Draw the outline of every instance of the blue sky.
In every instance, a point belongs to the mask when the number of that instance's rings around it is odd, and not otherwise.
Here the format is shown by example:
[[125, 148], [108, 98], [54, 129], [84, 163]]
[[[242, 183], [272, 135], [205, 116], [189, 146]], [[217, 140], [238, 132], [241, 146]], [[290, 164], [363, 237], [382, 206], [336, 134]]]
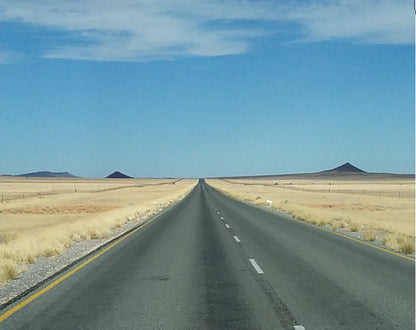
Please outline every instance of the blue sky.
[[16, 174], [40, 170], [65, 171], [84, 177], [103, 177], [116, 170], [138, 177], [198, 177], [311, 172], [335, 167], [348, 161], [365, 170], [375, 172], [414, 173], [415, 163], [414, 6], [407, 0], [226, 1], [213, 0], [177, 1], [158, 0], [148, 1], [11, 1], [0, 0], [0, 174]]

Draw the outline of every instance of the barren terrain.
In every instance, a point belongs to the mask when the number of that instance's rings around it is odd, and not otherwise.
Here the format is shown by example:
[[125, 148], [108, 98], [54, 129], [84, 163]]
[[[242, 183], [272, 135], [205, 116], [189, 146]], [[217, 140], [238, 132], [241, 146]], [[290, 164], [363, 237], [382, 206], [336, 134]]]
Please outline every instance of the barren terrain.
[[184, 197], [196, 184], [197, 180], [153, 179], [78, 179], [0, 177], [0, 184], [1, 201], [0, 206], [0, 283], [4, 283], [12, 278], [25, 269], [28, 263], [33, 263], [39, 256], [48, 256], [52, 257], [60, 254], [74, 242], [82, 240], [107, 237], [112, 229], [116, 228], [129, 221], [142, 221], [164, 207]]
[[253, 202], [258, 205], [269, 206], [288, 213], [296, 218], [310, 223], [328, 226], [334, 229], [358, 233], [360, 237], [368, 241], [378, 240], [392, 249], [410, 254], [414, 253], [415, 229], [415, 182], [413, 178], [388, 178], [384, 179], [376, 178], [343, 178], [301, 179], [280, 177], [282, 178], [254, 179], [209, 179], [207, 183], [220, 190], [238, 199]]

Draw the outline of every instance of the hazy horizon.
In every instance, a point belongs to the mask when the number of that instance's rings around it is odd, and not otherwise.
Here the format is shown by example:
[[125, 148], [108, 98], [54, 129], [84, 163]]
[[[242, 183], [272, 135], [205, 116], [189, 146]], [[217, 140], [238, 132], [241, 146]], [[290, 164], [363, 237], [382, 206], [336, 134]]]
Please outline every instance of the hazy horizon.
[[[68, 174], [73, 176], [77, 178], [95, 179], [106, 178], [111, 174], [118, 173], [126, 175], [133, 179], [141, 179], [158, 178], [162, 179], [171, 178], [192, 178], [196, 179], [201, 178], [215, 178], [214, 176], [208, 177], [139, 177], [141, 176], [135, 177], [131, 176], [127, 173], [122, 172], [117, 170], [103, 177], [86, 177], [80, 176], [75, 173], [73, 173], [66, 171], [53, 171], [43, 170], [41, 171], [36, 171], [24, 173], [14, 174], [10, 173], [4, 174], [0, 174], [0, 176], [19, 176], [23, 177], [27, 175], [37, 174], [41, 173], [60, 174]], [[335, 170], [335, 167], [330, 169], [323, 169], [317, 172], [308, 172], [286, 173], [254, 173], [240, 176], [243, 177], [280, 176], [300, 175], [305, 174], [313, 174], [322, 172]], [[361, 173], [370, 174], [382, 174], [405, 175], [410, 175], [414, 176], [416, 173], [405, 173], [383, 172], [372, 172], [371, 170], [367, 171], [357, 168], [363, 172]], [[216, 176], [219, 177], [226, 177], [228, 176]], [[348, 163], [348, 162], [342, 165], [338, 167], [340, 167]], [[230, 177], [234, 176], [229, 176]]]

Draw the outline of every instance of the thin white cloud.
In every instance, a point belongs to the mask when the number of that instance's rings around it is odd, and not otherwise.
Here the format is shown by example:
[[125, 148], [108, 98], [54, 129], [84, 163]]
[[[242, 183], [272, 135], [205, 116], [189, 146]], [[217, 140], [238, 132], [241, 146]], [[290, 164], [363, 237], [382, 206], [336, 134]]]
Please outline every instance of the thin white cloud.
[[6, 50], [1, 50], [0, 48], [0, 64], [10, 64], [19, 62], [23, 60], [24, 56], [24, 55], [18, 52], [14, 51]]
[[16, 22], [33, 25], [66, 34], [66, 44], [47, 45], [43, 56], [49, 58], [79, 59], [105, 61], [131, 61], [184, 56], [213, 56], [239, 54], [249, 51], [251, 39], [272, 33], [278, 34], [279, 30], [267, 31], [265, 27], [268, 23], [278, 22], [293, 25], [293, 41], [317, 41], [337, 39], [352, 39], [367, 43], [405, 44], [414, 43], [413, 31], [414, 23], [413, 10], [408, 0], [330, 0], [280, 2], [269, 0], [133, 0], [116, 1], [112, 0], [82, 0], [65, 1], [43, 0], [24, 0], [18, 1], [0, 0], [0, 22]]
[[0, 49], [0, 64], [6, 64], [10, 62], [11, 58], [10, 54], [8, 52], [2, 51]]
[[[248, 39], [255, 33], [261, 33], [255, 29], [243, 29], [240, 24], [235, 24], [235, 20], [266, 20], [270, 14], [257, 9], [257, 5], [249, 2], [231, 1], [224, 3], [217, 1], [108, 1], [100, 0], [59, 2], [46, 0], [47, 1], [22, 1], [16, 2], [0, 1], [0, 21], [12, 20], [68, 32], [74, 40], [81, 38], [83, 46], [77, 46], [76, 42], [50, 49], [46, 52], [45, 57], [103, 60], [135, 60], [164, 57], [190, 55], [211, 56], [243, 53], [249, 49]], [[215, 22], [222, 21], [227, 26], [215, 27]]]
[[302, 26], [304, 34], [304, 40], [309, 41], [318, 41], [340, 39], [352, 39], [364, 43], [391, 44], [414, 44], [414, 11], [412, 1], [404, 0], [334, 0], [332, 1], [323, 1], [298, 7], [297, 10], [293, 10], [288, 13], [288, 19], [297, 22]]

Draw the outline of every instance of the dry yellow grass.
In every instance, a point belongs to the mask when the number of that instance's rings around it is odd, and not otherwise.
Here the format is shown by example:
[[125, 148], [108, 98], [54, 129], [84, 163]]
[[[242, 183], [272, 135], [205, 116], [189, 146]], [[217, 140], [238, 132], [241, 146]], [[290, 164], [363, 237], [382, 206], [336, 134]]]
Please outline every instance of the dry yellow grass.
[[39, 256], [55, 256], [63, 253], [73, 242], [82, 240], [108, 237], [113, 229], [133, 219], [142, 220], [152, 215], [159, 209], [185, 196], [196, 184], [197, 180], [183, 180], [177, 181], [170, 179], [87, 179], [25, 178], [3, 177], [0, 180], [0, 191], [2, 198], [0, 205], [0, 283], [4, 283], [13, 278], [23, 269], [25, 263], [33, 263]]
[[320, 225], [329, 225], [333, 229], [342, 228], [346, 231], [360, 232], [361, 237], [370, 241], [379, 239], [393, 249], [407, 253], [413, 253], [415, 244], [415, 183], [414, 179], [356, 180], [324, 179], [309, 180], [280, 178], [282, 179], [258, 179], [207, 180], [208, 184], [225, 192], [235, 198], [253, 202], [258, 205], [267, 205], [267, 199], [272, 201], [272, 207], [284, 211], [301, 220]]

